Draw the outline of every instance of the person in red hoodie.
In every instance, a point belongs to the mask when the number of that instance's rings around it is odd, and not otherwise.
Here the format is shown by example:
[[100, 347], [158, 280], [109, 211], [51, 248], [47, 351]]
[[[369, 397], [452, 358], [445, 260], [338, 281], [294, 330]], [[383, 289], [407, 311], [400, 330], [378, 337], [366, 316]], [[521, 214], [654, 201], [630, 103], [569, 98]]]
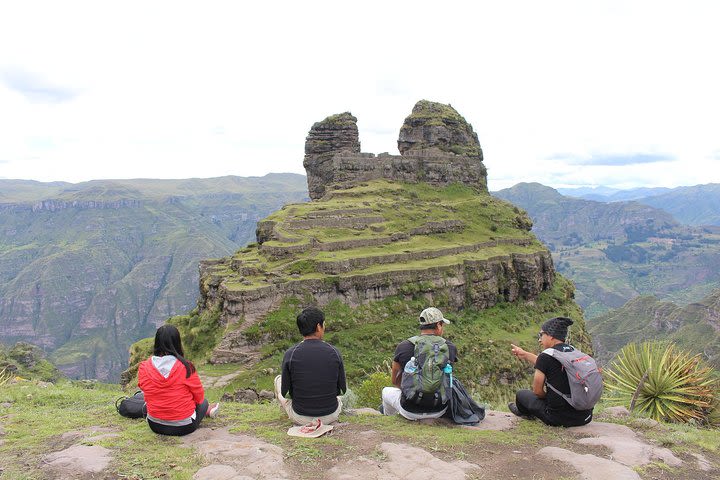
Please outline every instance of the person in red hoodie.
[[218, 402], [210, 405], [204, 397], [204, 390], [194, 365], [185, 359], [179, 331], [174, 325], [162, 325], [156, 332], [154, 344], [153, 356], [141, 363], [138, 370], [138, 386], [143, 393], [147, 408], [147, 420], [151, 430], [158, 434], [178, 436], [185, 435], [195, 431], [206, 414], [211, 417], [215, 416], [219, 408]]

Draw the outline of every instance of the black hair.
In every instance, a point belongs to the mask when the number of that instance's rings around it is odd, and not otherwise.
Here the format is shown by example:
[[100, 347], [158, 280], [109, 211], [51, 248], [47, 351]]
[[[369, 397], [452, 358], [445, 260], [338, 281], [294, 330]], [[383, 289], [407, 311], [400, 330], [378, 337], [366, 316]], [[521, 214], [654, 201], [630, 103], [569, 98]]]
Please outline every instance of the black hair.
[[173, 355], [185, 366], [187, 379], [196, 369], [192, 363], [184, 358], [184, 353], [179, 331], [174, 325], [166, 324], [157, 329], [154, 342], [153, 355], [158, 356]]
[[319, 309], [315, 307], [307, 307], [297, 317], [297, 325], [300, 332], [304, 337], [312, 334], [316, 331], [316, 325], [324, 325], [324, 313]]
[[435, 322], [437, 323], [426, 324], [420, 325], [420, 330], [433, 330], [437, 327], [439, 323], [444, 323], [442, 322]]

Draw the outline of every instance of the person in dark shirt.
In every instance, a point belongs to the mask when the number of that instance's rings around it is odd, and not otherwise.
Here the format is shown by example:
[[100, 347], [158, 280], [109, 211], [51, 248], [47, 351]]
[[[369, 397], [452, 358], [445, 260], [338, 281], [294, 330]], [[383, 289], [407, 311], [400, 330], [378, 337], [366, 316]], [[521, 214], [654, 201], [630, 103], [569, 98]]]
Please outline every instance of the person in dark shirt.
[[567, 375], [560, 362], [551, 355], [545, 352], [546, 348], [566, 352], [575, 350], [572, 346], [566, 343], [568, 328], [574, 321], [565, 317], [556, 317], [546, 321], [542, 326], [537, 340], [544, 351], [538, 355], [528, 352], [517, 346], [511, 344], [511, 351], [513, 355], [534, 365], [535, 369], [532, 390], [519, 390], [516, 394], [516, 402], [508, 404], [508, 408], [515, 415], [528, 418], [536, 417], [548, 425], [565, 427], [585, 425], [592, 420], [593, 410], [576, 410], [561, 396], [546, 386], [547, 382], [567, 396], [571, 393]]
[[315, 307], [310, 307], [303, 310], [297, 317], [297, 326], [304, 339], [286, 351], [283, 360], [281, 374], [275, 378], [275, 394], [281, 406], [296, 425], [304, 425], [318, 418], [325, 424], [337, 421], [342, 407], [340, 396], [346, 391], [346, 382], [344, 366], [340, 352], [333, 346], [323, 341], [325, 329], [323, 312]]
[[[392, 362], [391, 373], [393, 387], [385, 387], [382, 391], [382, 412], [386, 415], [393, 415], [397, 413], [406, 418], [412, 420], [431, 418], [438, 418], [444, 415], [447, 409], [447, 403], [434, 405], [418, 405], [407, 401], [400, 389], [403, 371], [407, 363], [414, 355], [415, 345], [409, 340], [405, 340], [397, 345]], [[445, 319], [441, 311], [434, 307], [429, 307], [421, 312], [419, 320], [420, 335], [427, 335], [442, 336], [445, 324], [450, 324], [449, 320]], [[457, 349], [454, 344], [446, 340], [448, 346], [450, 363], [454, 364], [457, 360]]]

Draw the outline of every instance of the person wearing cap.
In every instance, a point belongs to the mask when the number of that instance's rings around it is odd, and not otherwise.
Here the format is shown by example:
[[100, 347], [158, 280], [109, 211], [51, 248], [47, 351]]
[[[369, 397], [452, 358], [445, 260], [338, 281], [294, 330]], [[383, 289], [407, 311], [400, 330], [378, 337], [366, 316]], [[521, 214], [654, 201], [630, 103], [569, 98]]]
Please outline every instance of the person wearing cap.
[[[520, 359], [533, 364], [535, 369], [532, 386], [532, 390], [523, 389], [516, 392], [516, 402], [508, 404], [508, 408], [515, 415], [526, 418], [538, 418], [547, 425], [567, 427], [585, 425], [592, 420], [593, 410], [576, 410], [561, 396], [551, 389], [546, 387], [547, 382], [551, 384], [564, 394], [570, 395], [570, 386], [565, 372], [560, 362], [552, 356], [543, 352], [538, 355], [528, 352], [517, 346], [511, 344], [511, 353]], [[548, 320], [543, 324], [538, 335], [538, 341], [543, 350], [550, 348], [565, 352], [575, 350], [572, 346], [566, 343], [568, 327], [574, 323], [571, 319], [564, 317], [556, 317]]]
[[[397, 413], [410, 420], [416, 420], [432, 418], [438, 418], [444, 415], [447, 409], [447, 403], [435, 405], [418, 405], [408, 402], [400, 389], [403, 370], [406, 364], [415, 355], [415, 345], [408, 339], [399, 343], [396, 348], [392, 363], [391, 372], [393, 387], [385, 387], [382, 391], [382, 399], [381, 412], [386, 415], [393, 415]], [[419, 318], [420, 335], [431, 335], [442, 337], [444, 325], [451, 323], [443, 315], [441, 311], [433, 306], [422, 311]], [[457, 348], [452, 342], [445, 340], [448, 347], [450, 363], [455, 363], [457, 359]]]
[[325, 330], [325, 317], [322, 311], [314, 307], [307, 307], [297, 316], [296, 323], [304, 340], [285, 351], [281, 373], [275, 379], [275, 393], [281, 407], [296, 425], [304, 425], [319, 419], [323, 425], [338, 421], [342, 406], [340, 395], [346, 392], [346, 379], [343, 361], [340, 352], [332, 345], [323, 341]]

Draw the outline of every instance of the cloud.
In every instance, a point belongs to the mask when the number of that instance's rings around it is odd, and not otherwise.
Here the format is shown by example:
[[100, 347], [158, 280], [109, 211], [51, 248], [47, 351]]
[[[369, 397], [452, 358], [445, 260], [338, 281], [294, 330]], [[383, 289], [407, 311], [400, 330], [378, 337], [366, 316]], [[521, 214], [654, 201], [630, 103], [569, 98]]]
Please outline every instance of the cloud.
[[12, 90], [21, 94], [30, 101], [41, 103], [60, 103], [69, 101], [75, 98], [80, 92], [76, 90], [68, 87], [58, 85], [51, 82], [39, 75], [20, 69], [4, 69], [0, 71], [0, 82]]
[[597, 166], [622, 166], [674, 161], [677, 159], [673, 156], [664, 154], [653, 154], [630, 153], [626, 154], [602, 154], [592, 155], [585, 157], [578, 157], [565, 154], [550, 157], [561, 160], [570, 165]]

